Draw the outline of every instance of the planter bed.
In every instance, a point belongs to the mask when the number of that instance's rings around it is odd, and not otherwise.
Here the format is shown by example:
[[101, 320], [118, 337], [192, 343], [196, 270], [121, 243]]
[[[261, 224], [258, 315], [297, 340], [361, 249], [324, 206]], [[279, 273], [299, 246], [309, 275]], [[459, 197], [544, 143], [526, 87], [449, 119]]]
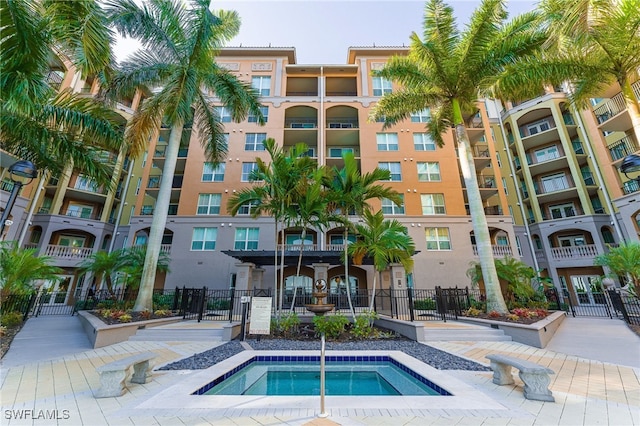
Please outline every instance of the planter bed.
[[501, 330], [516, 342], [525, 344], [539, 348], [543, 348], [547, 345], [566, 316], [565, 312], [561, 311], [556, 311], [541, 320], [531, 324], [520, 324], [520, 323], [459, 316], [458, 319], [460, 321], [489, 327]]
[[168, 317], [164, 318], [108, 325], [99, 318], [88, 312], [79, 310], [78, 315], [84, 330], [94, 348], [98, 348], [129, 340], [130, 336], [135, 335], [138, 329], [154, 327], [182, 321], [184, 319], [180, 316]]

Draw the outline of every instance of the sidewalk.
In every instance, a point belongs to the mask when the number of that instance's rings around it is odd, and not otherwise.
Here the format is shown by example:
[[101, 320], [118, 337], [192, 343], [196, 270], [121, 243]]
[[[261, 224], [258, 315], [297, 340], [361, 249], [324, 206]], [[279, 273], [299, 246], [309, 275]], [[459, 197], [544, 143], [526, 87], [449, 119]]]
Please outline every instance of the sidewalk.
[[[76, 316], [31, 318], [27, 323], [2, 361], [0, 376], [0, 396], [3, 426], [57, 424], [61, 426], [104, 425], [296, 425], [417, 425], [583, 425], [608, 424], [614, 426], [640, 426], [640, 369], [624, 364], [634, 360], [629, 358], [614, 362], [619, 352], [638, 353], [640, 341], [620, 320], [568, 318], [552, 343], [557, 349], [539, 349], [513, 342], [429, 342], [430, 346], [485, 364], [487, 353], [501, 353], [529, 360], [555, 370], [550, 387], [556, 399], [556, 403], [525, 400], [522, 394], [522, 383], [514, 373], [515, 385], [499, 386], [492, 384], [492, 372], [444, 371], [449, 375], [470, 385], [479, 393], [494, 400], [504, 408], [491, 410], [438, 410], [428, 406], [417, 406], [411, 409], [383, 410], [377, 408], [373, 397], [369, 409], [348, 410], [327, 408], [329, 419], [318, 419], [319, 407], [295, 408], [238, 406], [232, 409], [211, 408], [205, 410], [186, 407], [177, 411], [151, 410], [145, 404], [149, 399], [192, 374], [187, 371], [154, 371], [150, 381], [142, 385], [133, 385], [122, 397], [95, 399], [92, 392], [100, 386], [96, 367], [130, 354], [153, 350], [158, 356], [156, 367], [207, 350], [219, 344], [215, 342], [169, 342], [129, 341], [98, 349], [90, 349]], [[29, 412], [33, 415], [48, 411], [59, 416], [57, 421], [17, 417]], [[582, 353], [564, 353], [559, 350]]]

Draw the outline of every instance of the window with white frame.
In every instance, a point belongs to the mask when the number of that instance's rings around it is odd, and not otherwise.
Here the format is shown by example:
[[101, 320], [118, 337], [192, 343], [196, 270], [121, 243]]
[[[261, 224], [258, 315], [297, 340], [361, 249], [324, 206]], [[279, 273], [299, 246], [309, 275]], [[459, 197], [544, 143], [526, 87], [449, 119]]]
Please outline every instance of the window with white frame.
[[[260, 112], [261, 112], [264, 118], [265, 123], [268, 122], [268, 110], [269, 112], [268, 106], [261, 106], [260, 108]], [[253, 122], [257, 123], [258, 121], [258, 116], [252, 112], [249, 112], [248, 118], [248, 122]]]
[[257, 250], [258, 246], [259, 234], [259, 228], [246, 228], [242, 227], [240, 228], [236, 228], [235, 232], [234, 249], [237, 250]]
[[501, 167], [502, 165], [501, 160], [501, 156], [499, 152], [496, 152], [496, 158], [498, 166]]
[[388, 94], [392, 92], [392, 82], [382, 77], [374, 76], [372, 79], [373, 96], [382, 96]]
[[247, 133], [245, 136], [245, 151], [264, 151], [265, 149], [263, 142], [266, 138], [266, 133]]
[[436, 151], [436, 144], [428, 133], [413, 133], [414, 149], [417, 151]]
[[250, 215], [257, 204], [257, 202], [247, 202], [249, 203], [242, 204], [239, 208], [237, 214], [240, 215]]
[[421, 198], [422, 210], [423, 215], [442, 215], [446, 214], [445, 205], [444, 194], [438, 193], [433, 194], [421, 194]]
[[509, 195], [507, 183], [506, 178], [502, 178], [502, 183], [505, 194], [505, 195]]
[[253, 170], [257, 168], [257, 163], [253, 162], [243, 162], [242, 166], [242, 170], [241, 181], [243, 182], [247, 182], [251, 181], [251, 174]]
[[252, 87], [257, 91], [260, 96], [270, 96], [271, 82], [271, 76], [252, 76]]
[[403, 195], [400, 195], [402, 201], [400, 205], [396, 205], [393, 201], [385, 198], [382, 199], [382, 210], [383, 214], [390, 215], [400, 215], [405, 214], [405, 210], [404, 201]]
[[426, 240], [427, 246], [427, 250], [435, 251], [444, 250], [451, 250], [451, 245], [449, 232], [449, 228], [443, 227], [429, 227], [425, 229]]
[[196, 215], [216, 215], [220, 213], [221, 198], [221, 194], [199, 194], [198, 200], [197, 211]]
[[398, 151], [399, 147], [398, 146], [398, 137], [397, 133], [377, 133], [376, 136], [377, 143], [377, 147], [378, 151]]
[[216, 166], [209, 162], [205, 162], [203, 166], [203, 170], [202, 179], [203, 182], [223, 182], [224, 178], [226, 163], [221, 163]]
[[401, 181], [402, 179], [401, 166], [401, 162], [378, 162], [378, 168], [385, 170], [389, 170], [391, 175], [389, 181]]
[[138, 195], [140, 191], [142, 180], [142, 178], [140, 177], [137, 182], [135, 193], [135, 195]]
[[441, 179], [439, 164], [438, 162], [417, 162], [418, 180], [421, 181], [440, 181]]
[[232, 120], [231, 112], [229, 108], [225, 106], [218, 106], [214, 107], [220, 121], [224, 123], [229, 122], [233, 121]]
[[217, 228], [213, 227], [195, 227], [193, 230], [191, 246], [191, 250], [196, 251], [210, 251], [215, 250], [217, 235]]
[[431, 116], [430, 111], [428, 108], [417, 112], [411, 113], [410, 118], [411, 122], [423, 123], [427, 123], [431, 120]]

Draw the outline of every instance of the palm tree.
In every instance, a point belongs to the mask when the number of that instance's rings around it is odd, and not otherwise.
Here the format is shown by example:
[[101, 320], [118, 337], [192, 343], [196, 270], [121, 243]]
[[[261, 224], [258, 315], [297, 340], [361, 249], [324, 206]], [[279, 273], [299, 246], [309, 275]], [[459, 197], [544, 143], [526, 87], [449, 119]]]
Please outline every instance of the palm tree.
[[632, 284], [636, 297], [640, 297], [640, 243], [633, 242], [622, 243], [617, 247], [610, 247], [608, 253], [597, 255], [594, 261], [594, 265], [607, 267], [618, 276], [625, 276], [630, 282], [627, 284]]
[[[118, 271], [124, 273], [126, 276], [126, 283], [127, 289], [131, 291], [139, 289], [144, 269], [147, 249], [148, 246], [135, 246], [128, 249], [123, 250], [122, 255], [122, 261], [118, 267]], [[169, 255], [162, 250], [159, 254], [156, 269], [156, 273], [166, 273], [170, 272], [169, 264], [171, 259]]]
[[4, 294], [28, 293], [32, 291], [36, 282], [42, 280], [47, 280], [54, 281], [59, 279], [58, 274], [63, 273], [63, 270], [55, 266], [51, 265], [52, 260], [50, 257], [37, 255], [37, 249], [25, 249], [21, 248], [14, 242], [4, 242], [0, 244], [0, 291]]
[[229, 110], [235, 122], [246, 118], [248, 112], [255, 114], [260, 124], [265, 124], [257, 94], [252, 88], [214, 61], [220, 47], [239, 32], [240, 21], [236, 11], [209, 11], [209, 0], [193, 0], [187, 3], [179, 0], [151, 1], [140, 6], [129, 0], [110, 0], [105, 3], [112, 24], [122, 34], [140, 41], [144, 49], [136, 52], [122, 63], [107, 92], [107, 96], [116, 98], [132, 94], [138, 87], [152, 87], [154, 92], [135, 113], [125, 133], [125, 140], [134, 147], [145, 147], [149, 138], [158, 133], [163, 122], [171, 128], [165, 156], [165, 163], [149, 237], [147, 255], [139, 293], [133, 309], [139, 311], [152, 309], [152, 294], [161, 242], [167, 218], [172, 184], [180, 144], [186, 124], [194, 122], [209, 162], [218, 163], [227, 151], [220, 117], [210, 102], [212, 93]]
[[350, 214], [361, 215], [372, 207], [367, 202], [372, 199], [389, 199], [397, 205], [402, 203], [401, 194], [390, 188], [375, 182], [390, 180], [390, 171], [378, 168], [362, 174], [353, 153], [345, 153], [343, 157], [344, 167], [340, 169], [334, 166], [331, 173], [326, 176], [324, 184], [328, 191], [327, 198], [330, 217], [344, 226], [343, 233], [343, 245], [345, 272], [345, 280], [347, 287], [347, 297], [352, 317], [355, 322], [355, 313], [352, 302], [348, 270], [349, 266], [348, 243], [349, 231], [354, 227], [349, 219]]
[[385, 220], [382, 211], [374, 213], [366, 209], [363, 215], [364, 223], [355, 225], [357, 240], [349, 246], [349, 252], [354, 260], [354, 264], [361, 264], [364, 257], [372, 258], [375, 271], [370, 301], [369, 310], [373, 311], [375, 296], [377, 276], [392, 263], [401, 263], [408, 273], [413, 267], [413, 261], [412, 257], [415, 252], [415, 245], [412, 238], [408, 235], [407, 228], [396, 220]]
[[40, 171], [47, 169], [58, 175], [69, 164], [82, 173], [90, 176], [100, 184], [109, 184], [113, 173], [110, 166], [99, 160], [103, 151], [118, 152], [122, 145], [121, 116], [105, 105], [93, 99], [79, 96], [67, 90], [59, 93], [49, 78], [51, 58], [64, 58], [81, 72], [82, 77], [108, 75], [111, 61], [111, 33], [107, 28], [105, 15], [97, 0], [65, 2], [50, 0], [37, 1], [25, 0], [0, 0], [0, 13], [2, 25], [2, 54], [0, 58], [0, 114], [0, 148], [14, 156], [32, 161]]
[[[535, 290], [532, 285], [534, 280], [537, 276], [536, 271], [524, 262], [511, 256], [507, 256], [502, 259], [494, 259], [496, 269], [499, 280], [502, 280], [507, 286], [503, 292], [503, 297], [511, 302], [519, 300], [526, 303], [534, 296]], [[473, 261], [467, 271], [467, 275], [471, 280], [474, 285], [476, 285], [483, 280], [482, 268], [479, 262]]]
[[[296, 190], [297, 196], [289, 212], [289, 215], [294, 225], [301, 228], [301, 233], [298, 262], [296, 272], [296, 277], [299, 277], [302, 263], [304, 247], [306, 236], [307, 228], [312, 227], [320, 231], [328, 224], [327, 209], [327, 203], [324, 194], [323, 179], [326, 172], [324, 168], [319, 168], [314, 170], [312, 175], [308, 176], [306, 180], [301, 180]], [[291, 311], [294, 310], [297, 291], [295, 286], [291, 306]]]
[[126, 251], [122, 250], [116, 250], [111, 252], [102, 251], [98, 251], [94, 253], [78, 265], [77, 271], [82, 275], [91, 272], [94, 276], [96, 280], [96, 284], [97, 288], [100, 288], [103, 278], [110, 294], [113, 292], [112, 276], [114, 272], [118, 272], [124, 264]]
[[[316, 162], [304, 155], [309, 149], [304, 143], [297, 144], [286, 152], [276, 144], [275, 139], [269, 138], [262, 142], [270, 158], [270, 162], [266, 162], [258, 156], [256, 160], [256, 167], [249, 176], [249, 180], [255, 182], [252, 186], [242, 189], [230, 198], [228, 202], [228, 211], [234, 217], [242, 206], [251, 205], [251, 214], [253, 218], [265, 214], [272, 216], [275, 222], [276, 246], [274, 253], [274, 281], [275, 291], [274, 295], [278, 313], [282, 306], [282, 291], [278, 291], [284, 286], [284, 262], [285, 240], [284, 236], [286, 225], [290, 220], [290, 208], [296, 202], [299, 192], [295, 189], [302, 182], [306, 182], [310, 173], [317, 167]], [[280, 280], [277, 275], [278, 235], [280, 231], [281, 257]]]
[[[568, 81], [574, 82], [572, 98], [580, 107], [586, 105], [589, 98], [596, 96], [613, 83], [617, 82], [622, 90], [623, 98], [630, 115], [636, 140], [640, 140], [640, 104], [633, 91], [631, 84], [639, 78], [640, 54], [640, 1], [634, 0], [542, 0], [539, 5], [551, 31], [550, 44], [559, 56], [553, 73], [563, 72]], [[510, 84], [517, 85], [524, 75]], [[534, 72], [549, 72], [543, 69]], [[529, 69], [526, 74], [531, 74]]]
[[[537, 30], [538, 16], [536, 12], [525, 13], [508, 22], [503, 0], [484, 0], [471, 16], [469, 25], [462, 32], [458, 30], [452, 9], [441, 0], [429, 0], [425, 7], [423, 37], [413, 32], [408, 55], [392, 57], [382, 70], [375, 71], [374, 74], [399, 83], [400, 89], [384, 96], [372, 110], [371, 119], [383, 119], [386, 128], [408, 118], [411, 113], [429, 108], [432, 118], [426, 128], [441, 147], [443, 143], [442, 135], [452, 127], [459, 155], [461, 172], [467, 190], [469, 207], [488, 298], [488, 309], [504, 313], [508, 312], [499, 284], [494, 264], [489, 232], [480, 194], [468, 135], [465, 126], [465, 117], [472, 117], [477, 111], [477, 99], [488, 93], [512, 100], [511, 93], [498, 83], [514, 62], [527, 59], [537, 52], [546, 39], [546, 34]], [[531, 91], [539, 91], [544, 82], [535, 75], [531, 75], [525, 86]]]

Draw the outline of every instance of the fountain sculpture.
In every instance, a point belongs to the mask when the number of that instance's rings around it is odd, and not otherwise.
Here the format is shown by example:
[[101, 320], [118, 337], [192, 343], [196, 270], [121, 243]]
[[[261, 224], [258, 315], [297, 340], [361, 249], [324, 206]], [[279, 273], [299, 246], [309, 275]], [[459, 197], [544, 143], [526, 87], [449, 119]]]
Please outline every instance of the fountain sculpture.
[[[324, 300], [327, 296], [327, 283], [323, 278], [316, 281], [315, 286], [315, 291], [311, 293], [315, 299], [315, 303], [305, 305], [306, 309], [318, 316], [321, 316], [333, 309], [335, 305], [324, 303]], [[327, 417], [329, 413], [326, 413], [324, 400], [325, 394], [325, 334], [321, 332], [321, 343], [320, 366], [320, 399], [321, 411], [318, 417]]]

